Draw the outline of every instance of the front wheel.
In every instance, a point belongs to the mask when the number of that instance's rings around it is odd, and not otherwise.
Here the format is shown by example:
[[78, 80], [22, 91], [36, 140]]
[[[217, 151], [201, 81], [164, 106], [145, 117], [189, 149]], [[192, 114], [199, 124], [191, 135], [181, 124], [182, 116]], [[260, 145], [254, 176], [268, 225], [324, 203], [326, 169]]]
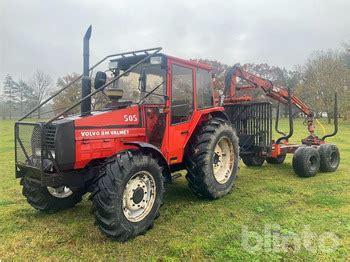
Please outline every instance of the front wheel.
[[95, 182], [93, 191], [91, 197], [94, 207], [94, 214], [98, 225], [102, 232], [112, 239], [119, 241], [125, 241], [131, 238], [144, 233], [153, 226], [153, 222], [158, 214], [160, 206], [162, 202], [164, 188], [163, 183], [162, 170], [156, 159], [139, 151], [127, 151], [117, 155], [114, 160], [109, 163], [105, 166], [99, 179]]
[[27, 201], [31, 206], [40, 211], [48, 213], [54, 213], [60, 210], [72, 207], [81, 201], [83, 196], [85, 192], [84, 190], [73, 190], [68, 187], [63, 186], [55, 188], [49, 187], [43, 187], [38, 183], [31, 180], [27, 177], [21, 178], [21, 185], [23, 186], [22, 193], [26, 197]]
[[211, 199], [215, 199], [223, 196], [229, 192], [232, 188], [235, 180], [238, 168], [238, 157], [239, 153], [238, 138], [232, 126], [227, 122], [221, 119], [214, 119], [216, 118], [210, 120], [202, 126], [191, 140], [186, 150], [186, 157], [188, 173], [186, 177], [189, 183], [189, 186], [196, 195]]

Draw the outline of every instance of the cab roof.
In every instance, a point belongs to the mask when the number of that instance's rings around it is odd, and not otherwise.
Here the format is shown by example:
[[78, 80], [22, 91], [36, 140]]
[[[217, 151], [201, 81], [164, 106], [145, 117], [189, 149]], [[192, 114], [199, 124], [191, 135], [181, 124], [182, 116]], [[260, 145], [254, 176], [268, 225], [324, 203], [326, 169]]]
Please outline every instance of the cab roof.
[[[178, 63], [189, 66], [203, 69], [207, 70], [211, 70], [212, 69], [211, 65], [206, 64], [188, 60], [168, 55], [161, 53], [157, 54], [153, 56], [161, 56], [165, 58], [163, 61], [164, 65], [168, 65], [165, 63], [169, 60], [175, 63]], [[109, 60], [113, 62], [118, 62], [118, 67], [119, 67], [123, 70], [127, 69], [134, 64], [135, 64], [143, 59], [148, 56], [146, 54], [142, 54], [140, 55], [136, 55], [128, 57], [122, 57], [115, 59]], [[144, 62], [149, 63], [149, 59]]]

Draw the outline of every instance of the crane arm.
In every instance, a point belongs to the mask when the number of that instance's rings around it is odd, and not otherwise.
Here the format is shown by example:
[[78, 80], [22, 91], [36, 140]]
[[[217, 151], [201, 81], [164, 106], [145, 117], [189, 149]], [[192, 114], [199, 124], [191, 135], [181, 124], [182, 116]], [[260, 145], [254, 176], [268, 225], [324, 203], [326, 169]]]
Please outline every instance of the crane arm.
[[[288, 104], [289, 99], [288, 90], [282, 87], [275, 87], [271, 81], [262, 78], [243, 70], [236, 65], [229, 69], [225, 79], [225, 88], [224, 92], [225, 96], [224, 103], [226, 104], [230, 104], [243, 101], [251, 101], [253, 97], [249, 96], [242, 96], [240, 97], [236, 96], [236, 91], [251, 90], [255, 89], [260, 88], [264, 91], [267, 96], [271, 98], [281, 102], [281, 103]], [[302, 101], [297, 97], [291, 94], [291, 100], [292, 104], [296, 106], [302, 112], [309, 117], [313, 117], [313, 113], [310, 107], [309, 107]], [[248, 85], [238, 86], [237, 83], [237, 78], [244, 80], [248, 83]]]

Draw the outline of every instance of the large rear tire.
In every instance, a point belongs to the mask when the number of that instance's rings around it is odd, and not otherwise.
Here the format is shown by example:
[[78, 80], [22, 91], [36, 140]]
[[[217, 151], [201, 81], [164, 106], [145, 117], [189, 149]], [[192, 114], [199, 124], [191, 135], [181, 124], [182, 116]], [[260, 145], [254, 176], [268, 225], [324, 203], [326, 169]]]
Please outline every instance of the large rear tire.
[[72, 207], [81, 201], [85, 191], [81, 190], [74, 191], [67, 187], [52, 188], [48, 187], [43, 187], [38, 183], [31, 180], [27, 177], [23, 177], [20, 182], [23, 187], [22, 192], [26, 198], [28, 203], [37, 210], [48, 213], [54, 213], [60, 210]]
[[103, 167], [102, 172], [98, 179], [94, 183], [94, 189], [90, 198], [93, 202], [94, 208], [93, 212], [100, 230], [109, 237], [118, 241], [125, 241], [131, 238], [145, 233], [148, 229], [152, 228], [154, 219], [158, 216], [159, 209], [162, 202], [164, 189], [163, 182], [162, 169], [155, 158], [150, 155], [143, 154], [141, 151], [127, 151], [118, 154], [114, 159]]
[[237, 174], [238, 166], [238, 159], [239, 153], [238, 138], [232, 126], [227, 122], [221, 119], [214, 118], [208, 121], [202, 126], [199, 129], [189, 143], [186, 149], [186, 160], [188, 172], [186, 177], [189, 183], [189, 186], [196, 195], [210, 199], [215, 199], [226, 195], [232, 188]]
[[320, 171], [323, 172], [332, 172], [336, 171], [339, 165], [340, 161], [340, 155], [338, 147], [334, 145], [328, 144], [322, 144], [318, 149], [318, 151], [320, 155]]
[[294, 170], [297, 175], [301, 177], [312, 177], [316, 175], [319, 170], [320, 164], [320, 156], [318, 152], [315, 148], [307, 146], [308, 147], [301, 147], [296, 150], [294, 154], [292, 163], [293, 167]]

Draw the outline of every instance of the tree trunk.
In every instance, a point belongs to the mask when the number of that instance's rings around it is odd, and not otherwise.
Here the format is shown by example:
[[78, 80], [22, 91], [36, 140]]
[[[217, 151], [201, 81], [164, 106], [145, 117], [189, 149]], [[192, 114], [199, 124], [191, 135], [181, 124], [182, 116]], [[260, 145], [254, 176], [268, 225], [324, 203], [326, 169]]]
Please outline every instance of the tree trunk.
[[332, 117], [331, 119], [331, 113], [327, 111], [328, 124], [331, 124], [332, 120], [331, 122]]
[[9, 119], [12, 119], [12, 102], [10, 99], [9, 113]]

